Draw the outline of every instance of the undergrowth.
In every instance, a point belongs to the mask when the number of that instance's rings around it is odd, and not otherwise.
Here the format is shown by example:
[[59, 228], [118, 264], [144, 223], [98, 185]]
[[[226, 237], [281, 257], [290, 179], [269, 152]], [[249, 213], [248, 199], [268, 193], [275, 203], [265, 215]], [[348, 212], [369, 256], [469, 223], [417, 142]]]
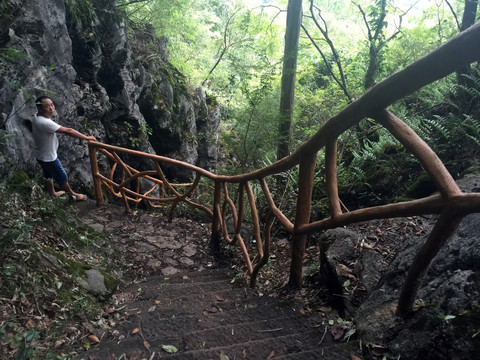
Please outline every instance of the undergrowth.
[[103, 308], [109, 297], [94, 295], [83, 288], [79, 281], [88, 269], [97, 269], [108, 279], [109, 291], [113, 292], [121, 276], [122, 265], [117, 258], [107, 256], [114, 251], [104, 237], [90, 228], [74, 215], [71, 203], [65, 198], [55, 199], [48, 197], [36, 180], [32, 180], [24, 172], [18, 171], [0, 184], [0, 214], [2, 221], [0, 228], [0, 359], [64, 359], [69, 348], [74, 347], [78, 348], [82, 341], [86, 341], [84, 336], [90, 323], [98, 324], [104, 321]]

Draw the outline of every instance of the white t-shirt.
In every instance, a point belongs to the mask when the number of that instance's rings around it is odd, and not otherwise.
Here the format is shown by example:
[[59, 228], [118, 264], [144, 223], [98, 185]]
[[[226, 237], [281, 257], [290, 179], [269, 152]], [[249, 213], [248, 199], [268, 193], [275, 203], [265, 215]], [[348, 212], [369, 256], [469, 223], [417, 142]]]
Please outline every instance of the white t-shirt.
[[52, 120], [36, 114], [35, 113], [32, 125], [33, 141], [34, 139], [33, 153], [36, 159], [47, 162], [53, 161], [57, 158], [58, 140], [56, 134], [56, 132], [61, 126]]

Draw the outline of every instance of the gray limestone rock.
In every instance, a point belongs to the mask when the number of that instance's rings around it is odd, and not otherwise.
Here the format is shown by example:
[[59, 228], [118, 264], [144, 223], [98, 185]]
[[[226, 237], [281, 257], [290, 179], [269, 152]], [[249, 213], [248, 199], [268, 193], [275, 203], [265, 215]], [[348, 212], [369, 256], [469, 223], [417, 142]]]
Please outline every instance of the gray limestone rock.
[[[24, 1], [20, 11], [13, 11], [22, 5], [16, 0], [6, 0], [2, 14], [13, 15], [0, 19], [0, 37], [3, 47], [21, 54], [16, 61], [0, 69], [0, 101], [3, 105], [0, 117], [0, 128], [5, 129], [9, 135], [5, 144], [0, 144], [1, 170], [5, 175], [16, 166], [31, 174], [38, 174], [39, 168], [31, 153], [32, 143], [30, 123], [35, 111], [34, 98], [46, 94], [51, 96], [56, 106], [58, 123], [96, 137], [98, 141], [170, 157], [214, 170], [217, 156], [217, 131], [220, 118], [219, 107], [206, 104], [209, 100], [202, 88], [191, 92], [184, 84], [183, 77], [169, 62], [165, 38], [156, 36], [153, 27], [147, 24], [140, 29], [128, 29], [134, 33], [135, 42], [130, 41], [124, 21], [116, 13], [115, 0], [102, 1], [102, 6], [92, 7], [92, 13], [79, 16], [69, 10], [76, 6], [76, 2], [70, 2], [67, 8], [64, 1], [56, 0], [46, 3], [32, 0]], [[85, 188], [93, 186], [87, 145], [84, 141], [60, 135], [59, 156], [72, 181]], [[167, 166], [165, 172], [170, 178], [191, 179], [191, 172]], [[152, 163], [130, 158], [131, 165], [140, 170], [152, 169]], [[157, 49], [156, 57], [141, 53], [145, 48]], [[106, 159], [100, 159], [100, 170], [109, 168]]]
[[105, 285], [104, 277], [99, 271], [94, 269], [86, 270], [86, 277], [78, 280], [80, 286], [91, 292], [96, 295], [107, 295], [108, 291]]

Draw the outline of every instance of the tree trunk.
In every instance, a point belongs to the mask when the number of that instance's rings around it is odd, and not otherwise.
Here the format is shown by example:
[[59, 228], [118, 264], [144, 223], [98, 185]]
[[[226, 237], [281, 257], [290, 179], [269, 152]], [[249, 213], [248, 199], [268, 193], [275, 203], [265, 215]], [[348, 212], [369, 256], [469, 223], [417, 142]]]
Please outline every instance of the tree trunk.
[[460, 31], [464, 31], [475, 23], [475, 21], [477, 10], [478, 4], [478, 0], [466, 0], [465, 3], [464, 12], [462, 20]]
[[[470, 114], [472, 105], [475, 101], [473, 96], [464, 89], [467, 88], [471, 88], [475, 87], [475, 83], [471, 77], [472, 72], [470, 67], [472, 66], [468, 65], [459, 69], [456, 73], [457, 83], [461, 86], [456, 96], [456, 100], [460, 106], [460, 111], [463, 113]], [[478, 6], [478, 0], [466, 0], [465, 2], [464, 13], [462, 18], [462, 22], [459, 30], [461, 32], [467, 29], [472, 26], [475, 22], [476, 15]]]
[[282, 79], [281, 86], [280, 113], [277, 152], [277, 160], [289, 155], [290, 151], [290, 139], [291, 125], [293, 117], [293, 109], [295, 88], [295, 84], [297, 61], [299, 37], [302, 19], [302, 0], [289, 0], [287, 12], [287, 19]]

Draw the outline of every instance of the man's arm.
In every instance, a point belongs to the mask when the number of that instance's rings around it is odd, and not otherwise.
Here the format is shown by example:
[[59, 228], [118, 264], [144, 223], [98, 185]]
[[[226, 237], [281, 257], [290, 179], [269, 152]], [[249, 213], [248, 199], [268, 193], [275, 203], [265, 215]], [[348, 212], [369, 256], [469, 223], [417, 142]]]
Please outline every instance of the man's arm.
[[92, 141], [96, 141], [96, 138], [93, 136], [88, 136], [83, 134], [76, 130], [75, 129], [66, 127], [60, 126], [60, 128], [55, 132], [65, 134], [70, 136], [84, 140]]

